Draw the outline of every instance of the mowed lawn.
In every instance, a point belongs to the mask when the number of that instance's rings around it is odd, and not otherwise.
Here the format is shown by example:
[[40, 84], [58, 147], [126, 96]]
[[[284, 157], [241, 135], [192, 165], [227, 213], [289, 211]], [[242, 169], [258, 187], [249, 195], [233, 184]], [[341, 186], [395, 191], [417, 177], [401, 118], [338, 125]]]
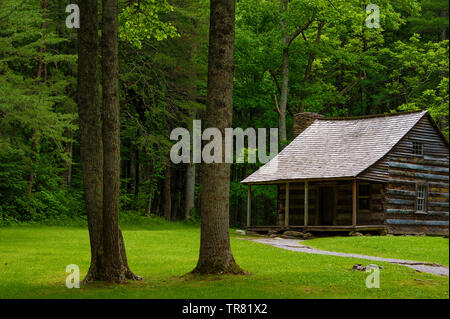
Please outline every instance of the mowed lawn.
[[[0, 298], [216, 298], [449, 298], [449, 278], [423, 273], [419, 273], [407, 267], [385, 263], [378, 263], [386, 268], [380, 272], [380, 288], [366, 289], [365, 282], [368, 273], [348, 270], [356, 263], [367, 265], [370, 261], [348, 258], [298, 253], [240, 239], [233, 234], [231, 240], [232, 249], [236, 260], [241, 267], [253, 274], [244, 276], [205, 276], [201, 277], [183, 276], [195, 267], [198, 255], [200, 235], [199, 227], [177, 223], [156, 225], [128, 226], [123, 228], [129, 263], [134, 272], [144, 277], [144, 281], [128, 283], [124, 285], [90, 284], [79, 289], [68, 289], [65, 285], [67, 264], [79, 264], [82, 278], [88, 270], [90, 254], [87, 229], [79, 227], [21, 226], [0, 228]], [[377, 237], [380, 241], [389, 240], [391, 245], [384, 247], [376, 247], [372, 245], [357, 251], [361, 253], [418, 259], [443, 263], [446, 257], [448, 265], [448, 239], [438, 238], [414, 237], [414, 244], [429, 249], [423, 252], [424, 259], [413, 255], [397, 256], [398, 247], [411, 244], [402, 237]], [[328, 249], [346, 251], [351, 242], [341, 246], [333, 239], [316, 239], [317, 247], [324, 248], [329, 240], [332, 246]], [[358, 244], [375, 242], [375, 237], [348, 238]], [[391, 252], [389, 246], [396, 248]]]
[[449, 239], [444, 237], [424, 236], [375, 236], [371, 237], [349, 237], [317, 238], [303, 242], [303, 244], [320, 249], [338, 252], [353, 253], [383, 257], [403, 259], [407, 260], [438, 263], [444, 265], [449, 266]]

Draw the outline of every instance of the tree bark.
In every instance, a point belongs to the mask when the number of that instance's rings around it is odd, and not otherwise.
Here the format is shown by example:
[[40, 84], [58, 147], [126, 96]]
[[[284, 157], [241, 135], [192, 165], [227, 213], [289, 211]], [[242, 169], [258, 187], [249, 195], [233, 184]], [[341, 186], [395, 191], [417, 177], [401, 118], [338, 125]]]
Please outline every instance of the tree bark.
[[170, 221], [171, 219], [172, 206], [171, 185], [171, 168], [169, 164], [166, 165], [164, 176], [163, 197], [163, 215], [166, 220]]
[[103, 11], [102, 16], [102, 73], [103, 95], [103, 114], [100, 113], [97, 71], [98, 43], [98, 9], [96, 0], [80, 0], [79, 4], [80, 10], [81, 27], [78, 34], [79, 42], [78, 84], [79, 88], [78, 94], [80, 129], [80, 144], [86, 206], [88, 217], [88, 224], [91, 246], [91, 264], [84, 282], [95, 281], [106, 281], [119, 283], [127, 279], [141, 279], [130, 271], [128, 266], [122, 234], [118, 223], [120, 173], [120, 135], [119, 102], [118, 65], [118, 9], [117, 0], [104, 0], [102, 4]]
[[[204, 274], [221, 274], [226, 273], [243, 274], [244, 272], [235, 262], [230, 248], [229, 225], [229, 198], [230, 164], [224, 163], [202, 164], [201, 217], [201, 238], [199, 259], [196, 267], [191, 273]], [[210, 24], [208, 68], [206, 127], [217, 127], [224, 137], [225, 128], [232, 127], [232, 101], [233, 89], [235, 17], [235, 0], [210, 0]]]
[[98, 66], [98, 9], [97, 0], [79, 0], [80, 14], [80, 27], [78, 31], [78, 106], [80, 141], [80, 153], [83, 176], [83, 183], [91, 250], [91, 262], [89, 270], [84, 282], [99, 279], [103, 250], [101, 249], [103, 208], [103, 147], [101, 127], [101, 117], [99, 101], [98, 78], [97, 72]]
[[[288, 90], [289, 68], [289, 56], [288, 41], [289, 41], [285, 25], [286, 23], [283, 18], [281, 21], [281, 28], [283, 35], [283, 41], [282, 64], [282, 79], [281, 92], [279, 112], [279, 135], [281, 143], [286, 142], [287, 138], [286, 127], [286, 114], [287, 100]], [[288, 7], [288, 0], [281, 0], [281, 12], [282, 14], [286, 12]]]
[[125, 268], [123, 264], [120, 248], [119, 231], [118, 223], [119, 209], [120, 173], [120, 127], [119, 104], [118, 59], [118, 42], [117, 37], [118, 23], [117, 0], [102, 0], [102, 37], [101, 41], [102, 53], [102, 84], [103, 108], [102, 112], [103, 156], [103, 183], [104, 187], [103, 200], [103, 204], [104, 266], [106, 271], [105, 275], [109, 276], [111, 281], [122, 282], [125, 278]]
[[119, 72], [118, 49], [118, 0], [102, 0], [102, 72], [103, 108], [102, 113], [103, 161], [103, 246], [104, 258], [103, 262], [104, 272], [104, 280], [116, 282], [122, 282], [126, 279], [137, 279], [128, 266], [124, 243], [121, 231], [119, 227], [119, 206], [120, 184], [120, 119], [119, 96]]
[[[69, 160], [68, 161], [64, 161], [65, 170], [62, 174], [62, 177], [64, 181], [66, 189], [67, 188], [69, 188], [71, 184], [72, 170], [72, 165], [73, 147], [73, 143], [74, 142], [70, 141], [66, 143], [65, 147], [65, 151], [69, 158]], [[73, 137], [73, 132], [71, 129], [67, 129], [66, 132], [68, 138], [72, 139]]]
[[135, 200], [137, 200], [139, 195], [139, 187], [140, 175], [140, 171], [139, 152], [139, 148], [136, 146], [134, 146], [134, 154], [133, 158], [134, 162], [134, 177], [133, 181], [134, 195]]
[[187, 168], [186, 171], [186, 177], [185, 198], [185, 219], [190, 219], [192, 214], [191, 214], [194, 207], [195, 191], [195, 164], [193, 163], [189, 163]]
[[149, 195], [147, 203], [146, 211], [146, 215], [149, 216], [150, 216], [151, 212], [153, 196], [153, 179], [154, 178], [150, 177], [149, 190]]
[[[286, 26], [286, 22], [283, 17], [280, 24], [283, 35], [282, 67], [281, 71], [282, 73], [282, 79], [280, 103], [279, 112], [279, 134], [280, 140], [284, 148], [284, 144], [287, 140], [286, 123], [287, 99], [288, 99], [289, 79], [289, 47], [293, 41], [301, 34], [307, 29], [314, 20], [316, 15], [316, 10], [314, 10], [312, 16], [304, 25], [300, 26], [290, 35], [287, 34]], [[283, 15], [288, 9], [288, 4], [289, 0], [281, 0], [281, 7], [280, 11]]]
[[[311, 75], [313, 62], [314, 62], [316, 55], [315, 51], [314, 51], [309, 54], [308, 61], [305, 71], [305, 73], [303, 81], [303, 90], [301, 94], [300, 112], [304, 112], [305, 111], [306, 87], [309, 83], [309, 82]], [[324, 21], [320, 21], [318, 25], [317, 33], [315, 41], [315, 45], [319, 44], [323, 27], [324, 27], [325, 23]]]

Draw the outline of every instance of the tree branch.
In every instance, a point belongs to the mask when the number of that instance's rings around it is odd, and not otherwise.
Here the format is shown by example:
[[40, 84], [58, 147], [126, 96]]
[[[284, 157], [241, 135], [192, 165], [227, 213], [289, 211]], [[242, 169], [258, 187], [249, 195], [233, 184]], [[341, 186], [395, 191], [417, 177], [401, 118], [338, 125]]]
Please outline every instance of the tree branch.
[[[352, 83], [347, 86], [339, 92], [339, 95], [342, 96], [352, 89], [354, 87], [363, 80], [364, 80], [367, 78], [366, 73], [364, 70], [362, 71], [360, 71], [356, 80]], [[361, 74], [362, 72], [362, 76]]]
[[275, 105], [277, 113], [281, 116], [281, 112], [279, 108], [278, 102], [276, 94], [274, 94]]
[[316, 16], [318, 10], [314, 9], [312, 17], [302, 26], [301, 26], [288, 38], [287, 42], [287, 46], [291, 46], [290, 45], [295, 38], [309, 27], [309, 26], [314, 20]]
[[281, 89], [278, 81], [276, 77], [276, 73], [271, 69], [270, 68], [269, 72], [272, 77], [277, 88], [279, 94], [281, 94]]

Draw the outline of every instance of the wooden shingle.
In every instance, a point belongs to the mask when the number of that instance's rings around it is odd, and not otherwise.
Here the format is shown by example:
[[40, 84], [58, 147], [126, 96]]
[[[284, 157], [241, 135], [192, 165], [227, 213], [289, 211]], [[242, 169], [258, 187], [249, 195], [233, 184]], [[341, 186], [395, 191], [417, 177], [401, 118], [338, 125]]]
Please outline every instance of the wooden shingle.
[[427, 112], [422, 110], [421, 112], [399, 113], [375, 116], [348, 118], [329, 118], [317, 119], [288, 145], [273, 159], [242, 181], [243, 184], [274, 183], [282, 181], [307, 180], [334, 178], [352, 178], [356, 177], [383, 157], [406, 135]]

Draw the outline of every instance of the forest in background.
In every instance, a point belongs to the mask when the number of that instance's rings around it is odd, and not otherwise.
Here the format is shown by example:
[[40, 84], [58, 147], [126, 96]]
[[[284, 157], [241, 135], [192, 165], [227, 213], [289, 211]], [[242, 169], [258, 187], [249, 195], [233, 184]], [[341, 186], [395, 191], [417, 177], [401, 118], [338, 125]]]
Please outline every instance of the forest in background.
[[[448, 2], [440, 0], [397, 1], [377, 0], [380, 11], [380, 28], [367, 28], [365, 24], [367, 0], [237, 0], [236, 19], [233, 113], [233, 127], [258, 128], [282, 127], [284, 118], [286, 135], [280, 134], [280, 148], [292, 139], [292, 118], [295, 113], [306, 111], [332, 116], [353, 116], [413, 110], [428, 110], [448, 138], [448, 122]], [[85, 217], [77, 113], [77, 31], [66, 27], [66, 6], [77, 1], [27, 0], [0, 0], [0, 223], [67, 221]], [[121, 184], [120, 213], [162, 216], [169, 220], [199, 219], [201, 166], [170, 163], [169, 152], [173, 142], [169, 138], [171, 130], [177, 127], [190, 128], [193, 119], [203, 119], [206, 100], [209, 16], [209, 0], [120, 0], [119, 24], [121, 155]], [[246, 188], [239, 183], [262, 164], [232, 164], [230, 191], [230, 222], [232, 226], [243, 226], [245, 217]], [[253, 214], [261, 219], [268, 218], [275, 212], [276, 190], [270, 187], [254, 187]]]

